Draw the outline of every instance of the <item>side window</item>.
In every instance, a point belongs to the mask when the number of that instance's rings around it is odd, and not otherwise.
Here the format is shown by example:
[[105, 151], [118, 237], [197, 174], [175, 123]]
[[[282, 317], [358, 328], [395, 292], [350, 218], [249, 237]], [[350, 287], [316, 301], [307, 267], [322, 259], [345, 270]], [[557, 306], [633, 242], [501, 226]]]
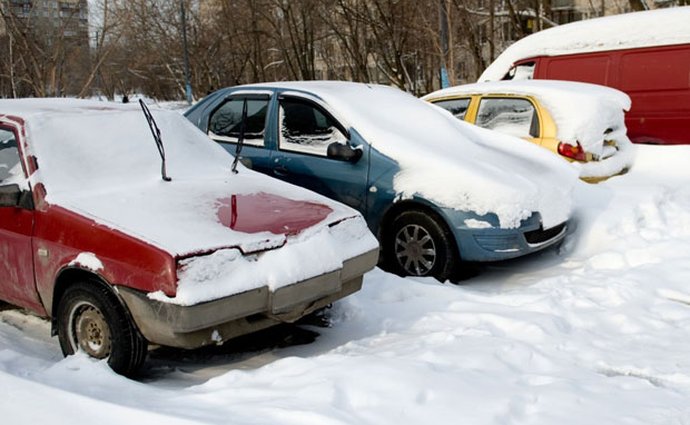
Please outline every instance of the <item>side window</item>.
[[461, 120], [464, 120], [470, 101], [470, 98], [462, 98], [463, 99], [440, 100], [442, 101], [433, 102], [434, 104], [447, 110], [457, 118]]
[[224, 103], [212, 113], [209, 119], [208, 134], [212, 139], [218, 142], [236, 143], [240, 134], [241, 129], [243, 108], [246, 99], [247, 104], [247, 120], [245, 124], [244, 143], [248, 145], [264, 147], [265, 127], [266, 119], [269, 101], [268, 97], [260, 98], [236, 97], [229, 100]]
[[517, 98], [483, 98], [480, 103], [477, 118], [475, 124], [481, 127], [497, 131], [518, 137], [539, 137], [539, 120], [534, 106], [529, 100]]
[[327, 157], [327, 147], [334, 142], [343, 144], [347, 143], [347, 138], [340, 126], [331, 116], [316, 105], [306, 100], [289, 98], [280, 99], [279, 140], [279, 148], [282, 150], [298, 152]]
[[13, 131], [6, 129], [0, 128], [0, 185], [15, 183], [24, 177], [20, 162], [20, 158], [16, 139]]

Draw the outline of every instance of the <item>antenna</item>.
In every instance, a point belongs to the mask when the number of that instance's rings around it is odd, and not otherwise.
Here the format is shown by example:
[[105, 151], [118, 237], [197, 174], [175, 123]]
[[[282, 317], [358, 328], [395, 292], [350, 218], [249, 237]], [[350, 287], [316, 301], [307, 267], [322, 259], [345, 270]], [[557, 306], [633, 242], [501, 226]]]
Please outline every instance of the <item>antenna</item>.
[[150, 128], [151, 132], [160, 154], [162, 162], [161, 167], [161, 175], [163, 180], [167, 182], [171, 181], [171, 178], [167, 176], [166, 167], [166, 162], [164, 146], [161, 138], [160, 131], [151, 113], [146, 105], [141, 98], [139, 99], [139, 103], [146, 118]]

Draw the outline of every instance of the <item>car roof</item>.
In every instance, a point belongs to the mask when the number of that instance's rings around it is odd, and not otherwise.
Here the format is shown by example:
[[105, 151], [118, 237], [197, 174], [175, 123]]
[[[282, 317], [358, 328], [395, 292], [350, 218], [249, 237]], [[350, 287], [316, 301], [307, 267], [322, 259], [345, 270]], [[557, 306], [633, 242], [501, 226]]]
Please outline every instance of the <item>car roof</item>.
[[27, 98], [25, 99], [4, 99], [0, 100], [0, 114], [16, 116], [27, 118], [43, 115], [66, 114], [76, 114], [88, 112], [104, 112], [111, 111], [113, 112], [139, 110], [139, 104], [122, 104], [92, 100], [60, 98]]
[[627, 95], [616, 89], [594, 84], [577, 82], [553, 80], [513, 80], [509, 81], [485, 82], [455, 86], [433, 92], [423, 97], [422, 100], [428, 100], [463, 95], [503, 94], [542, 97], [557, 96], [604, 96], [617, 97], [621, 103], [628, 103]]

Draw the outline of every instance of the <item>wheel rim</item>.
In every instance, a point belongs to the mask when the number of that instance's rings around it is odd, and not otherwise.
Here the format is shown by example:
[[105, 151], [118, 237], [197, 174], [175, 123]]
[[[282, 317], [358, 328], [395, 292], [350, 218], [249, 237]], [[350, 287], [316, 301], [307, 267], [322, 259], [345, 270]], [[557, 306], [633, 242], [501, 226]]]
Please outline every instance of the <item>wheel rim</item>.
[[75, 352], [80, 349], [94, 358], [101, 359], [109, 357], [111, 349], [111, 334], [110, 329], [105, 318], [100, 310], [92, 304], [87, 302], [82, 302], [75, 305], [70, 312], [70, 326], [69, 333], [71, 346]]
[[436, 261], [437, 253], [434, 241], [429, 232], [421, 226], [414, 224], [409, 224], [400, 229], [396, 235], [395, 240], [395, 254], [399, 265], [410, 275], [423, 276], [428, 274], [433, 267]]

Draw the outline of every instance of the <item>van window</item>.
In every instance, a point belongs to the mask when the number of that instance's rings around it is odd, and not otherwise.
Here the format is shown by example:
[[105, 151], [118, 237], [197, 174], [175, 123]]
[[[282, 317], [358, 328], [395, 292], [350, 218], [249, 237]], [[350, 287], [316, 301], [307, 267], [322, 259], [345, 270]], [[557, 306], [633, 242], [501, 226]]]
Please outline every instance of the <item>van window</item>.
[[621, 56], [620, 69], [620, 88], [624, 91], [652, 91], [661, 90], [688, 89], [690, 85], [690, 48], [658, 51], [643, 51], [626, 53]]
[[533, 79], [535, 67], [535, 62], [527, 62], [519, 64], [512, 67], [509, 71], [504, 77], [503, 80], [526, 80]]
[[483, 98], [480, 103], [477, 118], [475, 124], [481, 127], [497, 131], [518, 137], [539, 137], [539, 120], [533, 105], [528, 99], [514, 98]]
[[604, 85], [608, 85], [608, 75], [611, 59], [608, 54], [602, 55], [594, 55], [588, 54], [584, 55], [567, 56], [550, 58], [545, 59], [546, 65], [546, 78], [560, 80], [585, 82]]
[[432, 103], [448, 111], [460, 120], [464, 120], [470, 101], [470, 98], [462, 98], [460, 99], [453, 99], [437, 101]]

